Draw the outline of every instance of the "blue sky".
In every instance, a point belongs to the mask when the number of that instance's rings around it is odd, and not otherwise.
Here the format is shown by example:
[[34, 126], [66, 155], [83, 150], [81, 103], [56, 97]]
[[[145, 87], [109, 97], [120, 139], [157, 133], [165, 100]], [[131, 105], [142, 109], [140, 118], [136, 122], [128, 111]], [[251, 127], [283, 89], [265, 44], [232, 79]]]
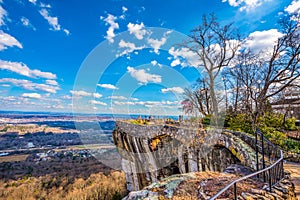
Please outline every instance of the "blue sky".
[[173, 114], [182, 113], [179, 109], [182, 96], [183, 89], [190, 86], [201, 75], [201, 71], [189, 63], [183, 62], [179, 57], [189, 53], [176, 49], [176, 45], [186, 38], [192, 28], [200, 24], [202, 15], [214, 12], [222, 24], [233, 22], [236, 27], [240, 29], [243, 37], [252, 36], [248, 44], [254, 48], [264, 48], [272, 39], [281, 36], [277, 29], [277, 21], [283, 13], [299, 12], [300, 0], [190, 0], [182, 1], [166, 0], [162, 1], [154, 0], [91, 0], [86, 1], [78, 0], [73, 1], [61, 0], [0, 0], [0, 110], [42, 111], [65, 112], [114, 113]]

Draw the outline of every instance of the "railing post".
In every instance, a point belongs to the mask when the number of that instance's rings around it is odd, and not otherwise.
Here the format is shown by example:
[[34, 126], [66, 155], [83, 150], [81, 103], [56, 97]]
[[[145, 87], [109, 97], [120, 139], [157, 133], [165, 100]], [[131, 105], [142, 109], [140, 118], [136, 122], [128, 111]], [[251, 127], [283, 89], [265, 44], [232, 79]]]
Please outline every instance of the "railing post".
[[[255, 144], [256, 158], [256, 171], [259, 171], [259, 167], [258, 152], [258, 134], [256, 129], [255, 132]], [[257, 175], [258, 180], [259, 179], [259, 175]]]
[[235, 182], [234, 185], [234, 199], [237, 200], [237, 187]]
[[[265, 169], [265, 156], [264, 141], [264, 137], [262, 132], [260, 132], [262, 145], [262, 158], [263, 164], [262, 162], [263, 166], [263, 169]], [[265, 183], [266, 181], [266, 176], [264, 171], [263, 173], [263, 179]]]
[[272, 180], [271, 182], [272, 177], [271, 173], [271, 169], [268, 170], [269, 176], [269, 190], [271, 193], [272, 189]]

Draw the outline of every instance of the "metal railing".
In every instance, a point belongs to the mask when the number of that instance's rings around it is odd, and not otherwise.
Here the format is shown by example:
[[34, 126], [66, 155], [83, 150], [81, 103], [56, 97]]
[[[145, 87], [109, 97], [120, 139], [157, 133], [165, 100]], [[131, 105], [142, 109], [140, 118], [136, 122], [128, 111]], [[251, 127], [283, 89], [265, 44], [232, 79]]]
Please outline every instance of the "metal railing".
[[[278, 149], [277, 147], [264, 137], [260, 130], [256, 130], [256, 152], [258, 152], [259, 142], [261, 145], [262, 161], [262, 170], [253, 173], [235, 180], [225, 187], [212, 197], [211, 196], [210, 200], [215, 200], [219, 197], [226, 191], [232, 187], [233, 187], [234, 199], [237, 200], [237, 184], [242, 181], [256, 176], [259, 178], [259, 176], [262, 176], [264, 182], [268, 182], [269, 187], [269, 191], [272, 191], [272, 187], [278, 183], [284, 176], [283, 163], [283, 154], [282, 150]], [[274, 163], [267, 167], [265, 167], [265, 162], [264, 158], [265, 154], [265, 143], [267, 143], [267, 147], [269, 152], [269, 157], [271, 157], [270, 154], [270, 145], [274, 148], [276, 148], [274, 157], [278, 157], [276, 155], [280, 154], [280, 156]], [[260, 140], [258, 140], [258, 133], [260, 136]], [[259, 164], [258, 166], [257, 164], [257, 170], [258, 168]]]

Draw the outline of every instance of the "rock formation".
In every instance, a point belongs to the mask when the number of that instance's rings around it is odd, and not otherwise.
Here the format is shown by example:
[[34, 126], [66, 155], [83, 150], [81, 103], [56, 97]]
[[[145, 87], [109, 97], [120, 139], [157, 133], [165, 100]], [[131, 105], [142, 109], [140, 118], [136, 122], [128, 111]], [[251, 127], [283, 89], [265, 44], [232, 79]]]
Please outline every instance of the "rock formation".
[[122, 157], [122, 167], [126, 174], [127, 185], [128, 191], [140, 190], [146, 186], [174, 174], [182, 174], [191, 172], [212, 171], [223, 172], [229, 165], [237, 163], [248, 167], [254, 170], [256, 169], [256, 159], [254, 149], [238, 137], [233, 133], [228, 131], [213, 130], [213, 129], [207, 131], [192, 124], [165, 124], [167, 123], [143, 125], [134, 124], [129, 121], [117, 121], [113, 136], [114, 142], [117, 147], [119, 152]]

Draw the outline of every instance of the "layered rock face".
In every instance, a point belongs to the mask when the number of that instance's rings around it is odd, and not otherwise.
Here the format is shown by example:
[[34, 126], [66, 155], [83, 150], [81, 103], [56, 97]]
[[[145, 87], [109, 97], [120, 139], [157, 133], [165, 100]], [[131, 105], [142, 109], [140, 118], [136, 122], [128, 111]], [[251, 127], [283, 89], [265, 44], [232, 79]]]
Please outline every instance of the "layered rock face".
[[114, 142], [117, 147], [119, 152], [122, 157], [122, 167], [126, 174], [127, 185], [128, 191], [139, 190], [152, 183], [160, 180], [174, 174], [182, 174], [191, 172], [212, 171], [223, 172], [230, 164], [239, 163], [252, 169], [255, 169], [255, 153], [251, 147], [233, 134], [229, 132], [224, 132], [216, 130], [206, 131], [190, 124], [164, 124], [142, 125], [133, 124], [128, 121], [117, 121], [113, 136]]

